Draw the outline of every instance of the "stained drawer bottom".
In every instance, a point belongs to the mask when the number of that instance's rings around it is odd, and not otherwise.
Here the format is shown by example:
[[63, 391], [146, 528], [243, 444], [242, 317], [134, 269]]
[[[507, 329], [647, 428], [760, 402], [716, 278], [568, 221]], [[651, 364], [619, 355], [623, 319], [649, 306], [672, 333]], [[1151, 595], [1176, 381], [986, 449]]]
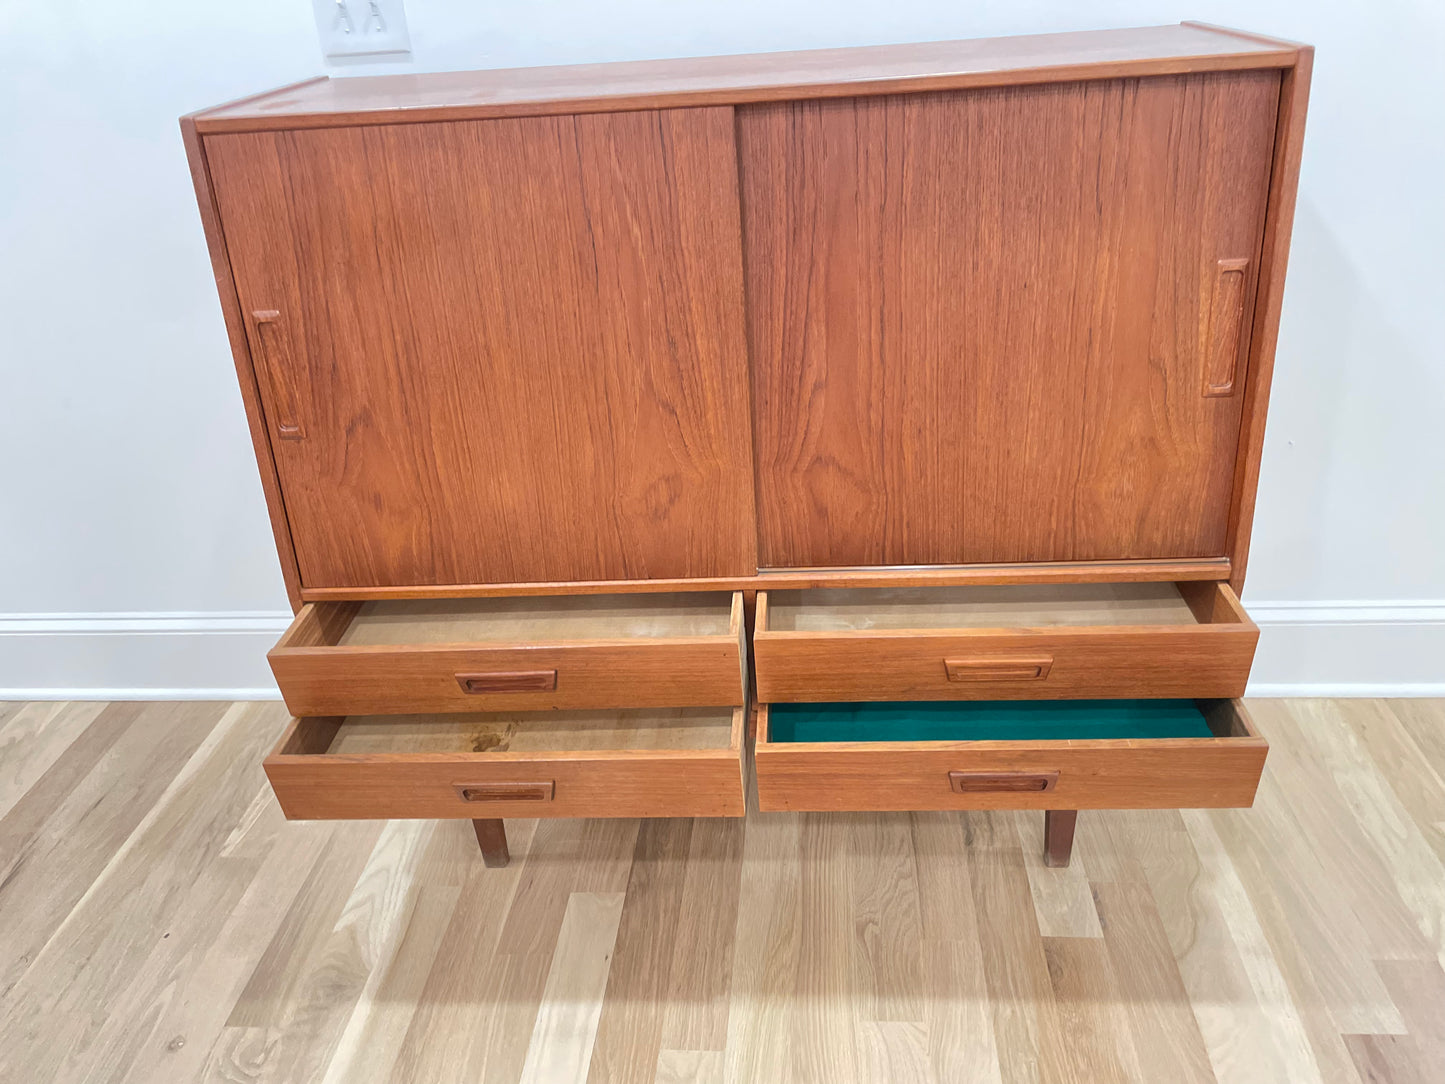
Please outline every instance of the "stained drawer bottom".
[[742, 816], [744, 811], [741, 763], [744, 709], [724, 707], [388, 716], [311, 717], [294, 720], [263, 765], [285, 815], [293, 819]]
[[1033, 808], [1046, 809], [1219, 807], [1251, 805], [1268, 748], [1239, 702], [1230, 700], [1156, 701], [930, 702], [766, 705], [760, 708], [756, 760], [760, 805], [763, 810], [935, 810], [981, 808]]

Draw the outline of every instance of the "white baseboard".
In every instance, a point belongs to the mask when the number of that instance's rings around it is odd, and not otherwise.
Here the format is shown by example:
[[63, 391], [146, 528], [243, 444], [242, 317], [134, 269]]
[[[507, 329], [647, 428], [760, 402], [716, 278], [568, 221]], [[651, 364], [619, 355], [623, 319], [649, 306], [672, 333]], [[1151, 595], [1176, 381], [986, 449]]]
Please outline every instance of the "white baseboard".
[[[180, 699], [257, 700], [279, 698], [264, 656], [292, 619], [287, 612], [200, 613], [13, 614], [0, 617], [0, 699]], [[1246, 602], [1262, 633], [1248, 692], [1252, 696], [1408, 697], [1445, 695], [1445, 601]]]
[[0, 699], [161, 700], [247, 700], [280, 699], [264, 655], [293, 619], [291, 613], [283, 612], [191, 613], [20, 614], [0, 616]]
[[1244, 606], [1262, 630], [1247, 693], [1252, 696], [1405, 697], [1445, 697], [1445, 600], [1278, 602], [1256, 602], [1246, 599]]

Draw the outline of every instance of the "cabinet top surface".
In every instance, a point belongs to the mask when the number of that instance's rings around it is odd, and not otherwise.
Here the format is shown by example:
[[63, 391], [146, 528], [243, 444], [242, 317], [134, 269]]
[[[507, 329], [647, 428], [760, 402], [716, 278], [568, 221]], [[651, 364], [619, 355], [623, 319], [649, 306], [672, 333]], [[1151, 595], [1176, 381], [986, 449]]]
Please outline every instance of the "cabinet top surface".
[[445, 73], [332, 79], [323, 77], [194, 113], [199, 132], [215, 132], [674, 107], [905, 92], [1294, 65], [1301, 47], [1294, 43], [1200, 24], [741, 55]]

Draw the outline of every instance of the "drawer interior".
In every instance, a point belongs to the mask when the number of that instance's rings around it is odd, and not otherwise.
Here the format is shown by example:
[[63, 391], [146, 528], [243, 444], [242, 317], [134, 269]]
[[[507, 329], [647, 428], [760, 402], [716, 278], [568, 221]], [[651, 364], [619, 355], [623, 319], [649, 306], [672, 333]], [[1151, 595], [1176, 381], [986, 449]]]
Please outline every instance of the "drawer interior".
[[265, 762], [265, 771], [286, 816], [293, 819], [421, 818], [742, 816], [745, 810], [741, 770], [746, 713], [742, 707], [664, 707], [660, 708], [298, 717]]
[[515, 754], [590, 751], [667, 751], [732, 749], [742, 739], [737, 724], [743, 713], [732, 708], [668, 708], [404, 715], [368, 715], [299, 719], [277, 753], [282, 755]]
[[930, 810], [976, 808], [1099, 809], [1244, 807], [1252, 803], [1269, 748], [1239, 701], [1224, 698], [1159, 700], [1080, 699], [1039, 702], [966, 702], [772, 703], [759, 706], [755, 759], [760, 807], [764, 810]]
[[773, 632], [837, 632], [911, 629], [1112, 626], [1181, 626], [1248, 621], [1228, 585], [1204, 582], [1166, 582], [839, 589], [831, 588], [767, 592], [766, 629]]
[[352, 715], [676, 706], [741, 705], [743, 692], [743, 603], [740, 591], [328, 602], [307, 604], [267, 657], [292, 715], [313, 718]]
[[370, 646], [435, 643], [542, 642], [728, 636], [732, 625], [733, 595], [717, 592], [409, 600], [390, 600], [327, 604], [338, 609], [327, 625], [330, 637], [321, 643], [339, 646]]
[[1248, 736], [1242, 720], [1226, 701], [1121, 699], [1117, 700], [997, 701], [926, 701], [842, 703], [776, 703], [769, 705], [766, 742], [784, 743], [1148, 740]]

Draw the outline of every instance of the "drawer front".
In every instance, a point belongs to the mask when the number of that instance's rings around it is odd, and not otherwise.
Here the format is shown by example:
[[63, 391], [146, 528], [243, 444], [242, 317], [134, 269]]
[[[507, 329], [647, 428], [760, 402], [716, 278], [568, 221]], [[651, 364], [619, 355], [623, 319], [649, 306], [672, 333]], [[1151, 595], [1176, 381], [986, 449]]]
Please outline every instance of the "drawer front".
[[1029, 628], [879, 629], [864, 631], [781, 631], [768, 628], [766, 602], [762, 603], [754, 643], [758, 699], [764, 702], [1130, 698], [1134, 697], [1238, 697], [1244, 693], [1258, 637], [1258, 629], [1239, 608], [1217, 615], [1228, 619], [1189, 625], [1103, 625]]
[[732, 739], [726, 748], [699, 750], [588, 750], [523, 753], [329, 754], [325, 751], [340, 719], [299, 719], [294, 722], [263, 766], [287, 819], [524, 818], [551, 817], [692, 817], [743, 816], [745, 808], [741, 763], [744, 712], [740, 707], [733, 712]]
[[1218, 701], [1206, 713], [1216, 737], [1126, 740], [1040, 741], [771, 743], [766, 704], [759, 711], [756, 765], [760, 808], [765, 811], [893, 811], [987, 809], [1107, 809], [1245, 807], [1252, 804], [1268, 749], [1238, 701]]
[[729, 631], [720, 635], [666, 636], [527, 642], [360, 644], [339, 643], [354, 603], [309, 604], [268, 658], [289, 710], [298, 717], [429, 712], [516, 711], [598, 707], [739, 706], [744, 702], [741, 595], [734, 593]]

